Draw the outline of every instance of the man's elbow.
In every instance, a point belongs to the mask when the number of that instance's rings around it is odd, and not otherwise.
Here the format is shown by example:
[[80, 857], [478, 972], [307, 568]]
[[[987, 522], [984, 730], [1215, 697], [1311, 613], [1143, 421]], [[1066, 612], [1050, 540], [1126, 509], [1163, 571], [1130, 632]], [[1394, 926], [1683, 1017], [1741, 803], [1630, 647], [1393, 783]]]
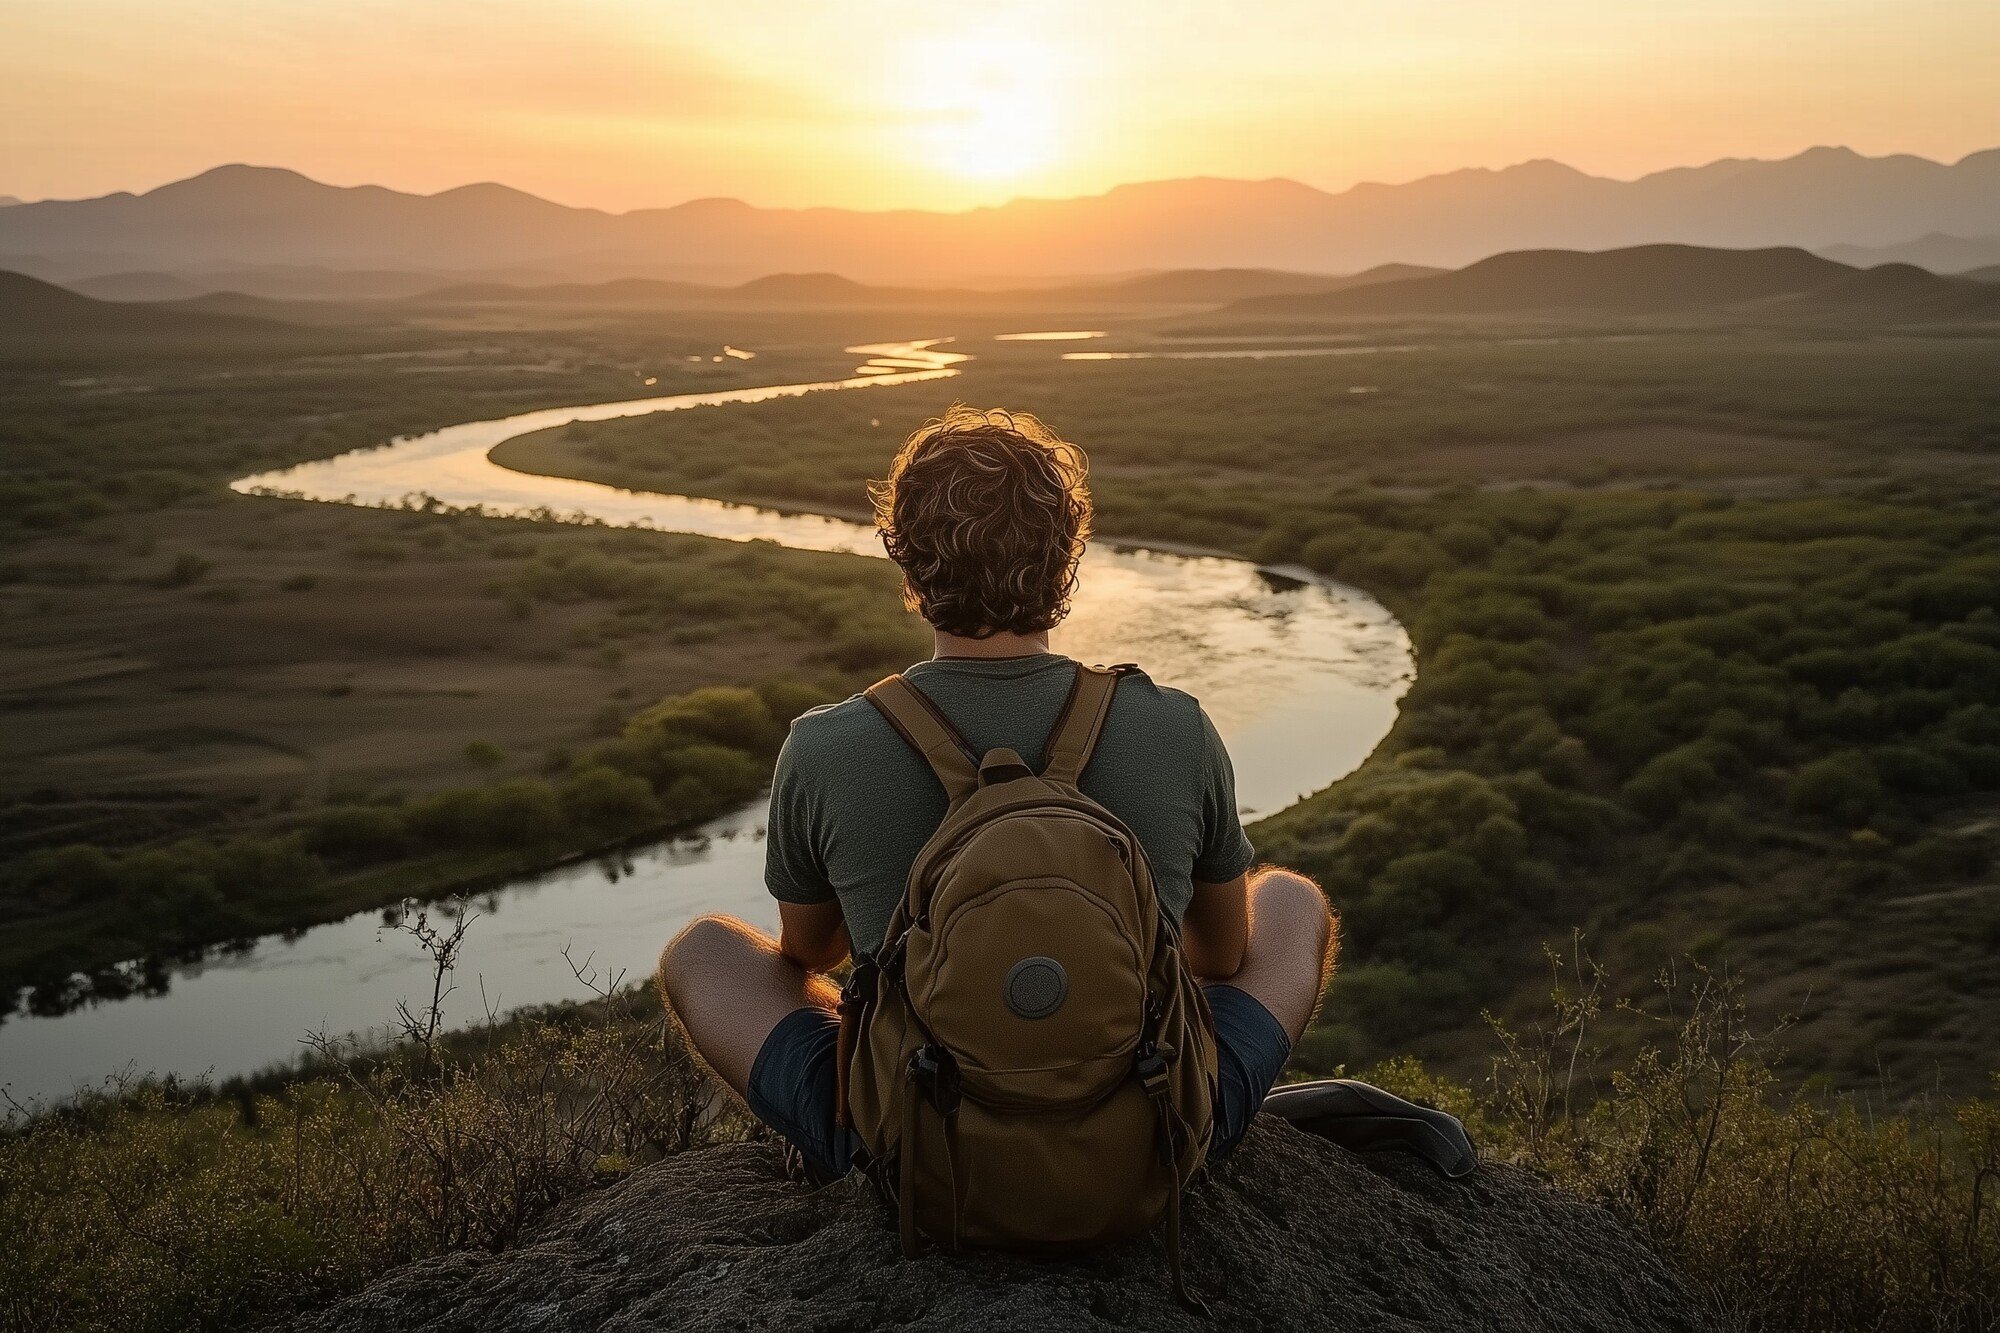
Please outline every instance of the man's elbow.
[[781, 937], [779, 944], [780, 953], [810, 973], [829, 973], [846, 959], [850, 951], [845, 932], [841, 931], [831, 939], [807, 943], [788, 934]]
[[1247, 952], [1247, 941], [1239, 940], [1218, 944], [1197, 940], [1188, 940], [1184, 949], [1184, 955], [1190, 968], [1197, 976], [1214, 981], [1225, 981], [1235, 976], [1242, 968]]

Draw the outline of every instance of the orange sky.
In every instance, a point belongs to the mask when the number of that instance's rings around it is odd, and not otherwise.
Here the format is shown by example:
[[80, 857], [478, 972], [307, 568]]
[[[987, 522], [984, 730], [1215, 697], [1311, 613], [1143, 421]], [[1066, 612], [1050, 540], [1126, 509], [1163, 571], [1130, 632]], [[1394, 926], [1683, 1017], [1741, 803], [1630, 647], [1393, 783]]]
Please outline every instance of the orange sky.
[[1303, 0], [1254, 6], [1163, 0], [984, 1], [923, 8], [807, 0], [171, 0], [0, 0], [0, 194], [63, 198], [153, 186], [228, 161], [288, 166], [339, 184], [371, 182], [425, 192], [492, 178], [565, 202], [618, 210], [725, 194], [768, 205], [959, 208], [1025, 194], [1089, 194], [1123, 181], [1190, 175], [1288, 176], [1328, 188], [1546, 156], [1617, 177], [1724, 156], [1781, 157], [1821, 142], [1950, 159], [2000, 143], [2000, 4], [1992, 0], [1678, 0], [1666, 5], [1587, 0]]

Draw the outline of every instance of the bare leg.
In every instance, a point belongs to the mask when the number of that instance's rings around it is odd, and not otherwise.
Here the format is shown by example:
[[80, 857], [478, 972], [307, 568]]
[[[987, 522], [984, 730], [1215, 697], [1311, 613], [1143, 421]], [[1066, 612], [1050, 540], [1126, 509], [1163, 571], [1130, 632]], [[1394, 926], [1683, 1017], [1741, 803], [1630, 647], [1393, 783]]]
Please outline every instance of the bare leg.
[[783, 1018], [801, 1007], [833, 1008], [839, 996], [827, 977], [809, 973], [779, 953], [774, 938], [734, 917], [706, 915], [695, 920], [667, 945], [660, 959], [659, 981], [668, 1010], [675, 1015], [700, 1059], [739, 1096], [745, 1096], [753, 1063], [766, 1038]]
[[1253, 873], [1249, 887], [1250, 933], [1241, 968], [1223, 983], [1241, 989], [1259, 1001], [1281, 1024], [1295, 1043], [1311, 1023], [1337, 948], [1335, 921], [1323, 893], [1311, 880], [1288, 870], [1268, 867]]

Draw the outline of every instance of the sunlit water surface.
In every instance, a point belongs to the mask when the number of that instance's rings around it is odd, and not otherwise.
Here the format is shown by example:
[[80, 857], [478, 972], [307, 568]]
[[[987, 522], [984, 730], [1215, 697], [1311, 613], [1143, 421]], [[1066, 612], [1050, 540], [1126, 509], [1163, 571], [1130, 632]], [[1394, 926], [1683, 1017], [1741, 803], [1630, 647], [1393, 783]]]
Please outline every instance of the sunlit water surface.
[[[1246, 561], [1097, 546], [1087, 556], [1073, 615], [1055, 635], [1055, 647], [1087, 661], [1132, 661], [1202, 699], [1233, 754], [1245, 816], [1270, 814], [1354, 769], [1389, 729], [1413, 668], [1404, 630], [1372, 597], [1296, 570], [1261, 570]], [[415, 944], [372, 911], [174, 969], [167, 993], [105, 1002], [56, 1017], [15, 1016], [0, 1026], [0, 1083], [22, 1100], [59, 1098], [121, 1070], [227, 1077], [293, 1058], [307, 1032], [371, 1032], [387, 1021], [399, 999], [417, 1003], [429, 994], [430, 968]], [[234, 483], [238, 491], [379, 506], [428, 501], [505, 516], [569, 518], [879, 557], [873, 530], [851, 522], [519, 473], [494, 464], [487, 455], [501, 441], [549, 426], [946, 378], [967, 358], [930, 341], [850, 348], [870, 361], [848, 380], [689, 394], [543, 411], [453, 427]], [[696, 913], [727, 910], [769, 927], [777, 914], [762, 888], [762, 801], [683, 837], [622, 856], [532, 876], [479, 898], [446, 1012], [458, 1024], [513, 1007], [586, 996], [570, 961], [604, 976], [643, 977], [664, 941]]]

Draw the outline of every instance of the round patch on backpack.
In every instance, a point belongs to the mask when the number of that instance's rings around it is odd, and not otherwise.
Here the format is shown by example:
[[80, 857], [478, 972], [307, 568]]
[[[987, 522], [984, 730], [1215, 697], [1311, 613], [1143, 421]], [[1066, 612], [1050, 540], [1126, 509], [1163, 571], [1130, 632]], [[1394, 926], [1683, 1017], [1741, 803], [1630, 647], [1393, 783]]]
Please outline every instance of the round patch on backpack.
[[1031, 1020], [1046, 1018], [1057, 1011], [1065, 1001], [1067, 993], [1067, 975], [1061, 964], [1052, 958], [1041, 956], [1031, 956], [1016, 963], [1008, 972], [1005, 981], [1005, 1000], [1008, 1008], [1018, 1017]]

